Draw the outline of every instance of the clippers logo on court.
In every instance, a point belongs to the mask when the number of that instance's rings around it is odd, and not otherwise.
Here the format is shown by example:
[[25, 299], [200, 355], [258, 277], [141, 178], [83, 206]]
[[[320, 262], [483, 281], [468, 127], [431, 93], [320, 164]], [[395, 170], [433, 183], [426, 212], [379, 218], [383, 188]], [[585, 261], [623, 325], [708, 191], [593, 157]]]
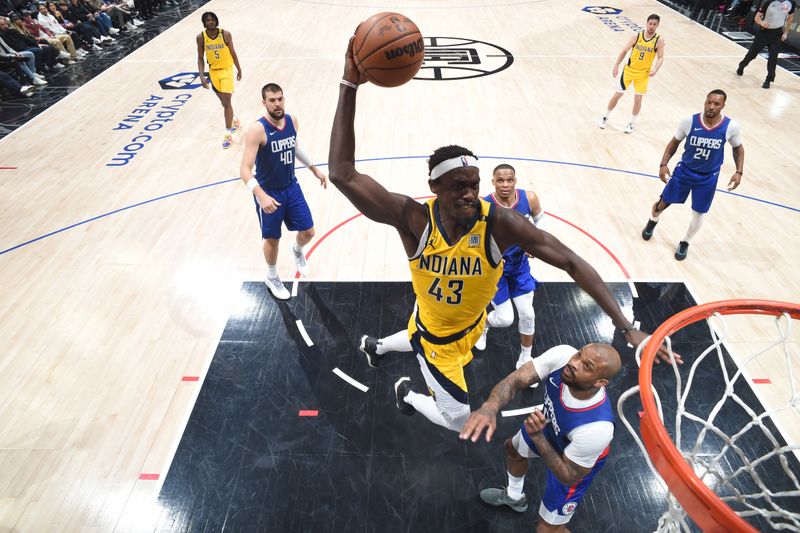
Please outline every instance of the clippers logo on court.
[[577, 503], [575, 502], [567, 502], [562, 508], [562, 514], [567, 515], [571, 515], [575, 511], [577, 507]]
[[617, 8], [605, 6], [586, 6], [581, 10], [589, 13], [597, 15], [616, 15], [620, 14], [623, 10]]
[[165, 90], [173, 90], [196, 89], [202, 87], [202, 86], [198, 72], [182, 72], [160, 80], [158, 82], [161, 88]]
[[621, 15], [622, 9], [606, 6], [585, 6], [582, 11], [595, 15], [599, 21], [603, 23], [606, 27], [615, 32], [623, 32], [632, 30], [638, 32], [643, 31], [643, 28], [626, 16]]
[[506, 69], [513, 63], [513, 55], [508, 51], [497, 45], [467, 38], [445, 37], [424, 37], [424, 61], [420, 70], [414, 80], [434, 80], [438, 81], [468, 79], [491, 75]]

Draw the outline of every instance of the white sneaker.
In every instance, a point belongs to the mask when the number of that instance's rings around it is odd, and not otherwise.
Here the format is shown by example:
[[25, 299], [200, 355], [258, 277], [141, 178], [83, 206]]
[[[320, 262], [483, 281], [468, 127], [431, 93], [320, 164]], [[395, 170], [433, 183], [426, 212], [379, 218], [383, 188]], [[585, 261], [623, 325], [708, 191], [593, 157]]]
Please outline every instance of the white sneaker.
[[132, 20], [132, 23], [136, 26], [140, 26], [145, 24], [145, 22], [137, 17]]
[[490, 326], [486, 325], [480, 337], [475, 345], [475, 349], [481, 351], [485, 350], [486, 346], [487, 338], [489, 327]]
[[32, 82], [34, 86], [41, 86], [46, 85], [49, 83], [45, 80], [40, 78], [34, 78], [33, 82]]
[[271, 278], [267, 277], [265, 280], [265, 284], [270, 292], [276, 299], [281, 300], [287, 300], [291, 297], [290, 293], [286, 288], [280, 278]]
[[601, 129], [605, 129], [607, 125], [608, 121], [608, 118], [604, 116], [603, 116], [598, 123], [598, 127]]
[[109, 34], [114, 35], [118, 34], [120, 30], [114, 27], [112, 27], [108, 29]]
[[[520, 353], [520, 357], [516, 363], [516, 369], [518, 369], [530, 361], [532, 361], [532, 357], [528, 356], [529, 357], [523, 357]], [[534, 388], [538, 387], [539, 383], [540, 382], [537, 382], [530, 385], [530, 388]]]
[[27, 93], [31, 92], [35, 90], [35, 87], [32, 85], [22, 85], [20, 89], [20, 93]]
[[308, 274], [308, 266], [306, 260], [302, 251], [300, 252], [295, 251], [294, 245], [292, 249], [293, 253], [296, 267], [298, 272], [302, 277], [306, 277]]
[[624, 133], [629, 134], [633, 132], [635, 127], [634, 123], [629, 123], [624, 130]]
[[99, 51], [103, 49], [97, 44], [97, 43], [93, 43], [92, 48], [92, 50]]
[[125, 26], [126, 26], [127, 29], [132, 31], [137, 29], [137, 27], [133, 24], [131, 22], [127, 22]]
[[59, 52], [58, 57], [59, 58], [66, 59], [70, 58], [70, 57], [69, 53], [65, 52]]

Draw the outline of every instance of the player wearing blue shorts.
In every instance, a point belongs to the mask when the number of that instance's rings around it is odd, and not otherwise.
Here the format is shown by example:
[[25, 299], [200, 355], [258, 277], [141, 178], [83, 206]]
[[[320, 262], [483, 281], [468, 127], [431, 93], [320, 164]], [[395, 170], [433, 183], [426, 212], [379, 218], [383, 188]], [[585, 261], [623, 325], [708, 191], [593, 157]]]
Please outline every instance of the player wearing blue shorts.
[[[538, 283], [532, 275], [528, 257], [519, 246], [512, 246], [503, 253], [504, 266], [503, 274], [498, 283], [497, 291], [492, 300], [493, 311], [487, 316], [486, 327], [475, 348], [479, 350], [485, 349], [487, 333], [490, 327], [500, 328], [510, 326], [514, 318], [513, 302], [519, 315], [518, 329], [521, 341], [521, 349], [516, 366], [518, 368], [530, 359], [535, 328], [535, 316], [533, 306], [533, 295]], [[507, 164], [501, 164], [494, 169], [492, 177], [495, 192], [486, 196], [485, 200], [493, 203], [500, 208], [515, 210], [527, 218], [539, 229], [543, 229], [545, 216], [537, 195], [533, 192], [516, 188], [515, 168]]]
[[495, 506], [505, 505], [518, 512], [527, 511], [528, 504], [523, 487], [529, 459], [541, 457], [548, 469], [547, 483], [539, 510], [540, 519], [536, 532], [566, 531], [566, 527], [595, 476], [604, 466], [614, 431], [613, 407], [606, 390], [609, 380], [619, 372], [622, 363], [618, 351], [606, 344], [590, 344], [578, 350], [566, 345], [556, 346], [519, 368], [495, 386], [486, 402], [469, 417], [460, 435], [462, 439], [476, 441], [486, 429], [486, 441], [491, 440], [496, 427], [496, 416], [519, 390], [541, 381], [545, 383], [544, 412], [537, 410], [530, 414], [516, 434], [505, 441], [506, 460], [508, 483], [506, 488], [491, 488], [480, 491], [482, 501]]
[[[744, 154], [739, 124], [722, 114], [727, 98], [725, 91], [717, 89], [708, 93], [704, 106], [704, 112], [685, 119], [681, 122], [673, 138], [666, 147], [659, 170], [659, 177], [666, 185], [659, 199], [652, 207], [650, 218], [642, 232], [642, 239], [650, 240], [661, 213], [673, 203], [684, 203], [691, 191], [692, 197], [692, 220], [685, 236], [676, 249], [675, 258], [682, 261], [686, 258], [690, 241], [700, 228], [704, 216], [710, 209], [724, 157], [724, 147], [727, 141], [731, 143], [736, 170], [726, 187], [729, 192], [739, 186], [743, 172]], [[668, 163], [685, 137], [684, 152], [670, 177]]]
[[266, 285], [275, 298], [285, 300], [290, 299], [290, 293], [283, 284], [277, 272], [278, 247], [283, 223], [289, 231], [298, 231], [293, 248], [295, 263], [298, 272], [304, 276], [309, 272], [302, 247], [314, 237], [313, 219], [294, 172], [295, 159], [306, 165], [319, 180], [321, 185], [326, 188], [328, 178], [312, 164], [310, 158], [297, 146], [298, 122], [297, 117], [285, 114], [283, 90], [277, 84], [271, 83], [262, 87], [262, 101], [267, 113], [251, 126], [247, 134], [245, 148], [240, 168], [240, 176], [254, 196], [255, 206], [259, 219], [263, 244], [263, 252], [267, 265]]

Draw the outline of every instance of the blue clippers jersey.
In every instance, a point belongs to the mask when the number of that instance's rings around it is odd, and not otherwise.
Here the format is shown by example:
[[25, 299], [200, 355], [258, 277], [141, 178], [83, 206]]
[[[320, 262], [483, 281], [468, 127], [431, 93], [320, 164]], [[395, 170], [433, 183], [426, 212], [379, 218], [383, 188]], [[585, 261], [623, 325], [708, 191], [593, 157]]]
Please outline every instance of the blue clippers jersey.
[[730, 118], [725, 116], [720, 123], [712, 129], [708, 129], [704, 126], [698, 113], [693, 116], [691, 128], [685, 140], [684, 151], [681, 160], [681, 165], [692, 172], [699, 174], [709, 174], [718, 173], [722, 165], [724, 157], [724, 147], [726, 143], [726, 136]]
[[[515, 210], [527, 218], [530, 218], [531, 212], [526, 191], [520, 189], [516, 189], [517, 197], [517, 202], [510, 207], [502, 206], [494, 197], [494, 193], [487, 195], [484, 199], [502, 208]], [[528, 261], [524, 251], [518, 245], [514, 245], [506, 249], [503, 254], [504, 266], [504, 273], [515, 269], [524, 262]]]
[[289, 186], [295, 180], [294, 167], [296, 140], [296, 131], [291, 117], [287, 114], [285, 118], [284, 129], [279, 129], [262, 116], [259, 121], [264, 128], [267, 136], [267, 141], [265, 145], [259, 147], [256, 157], [255, 165], [256, 167], [255, 176], [262, 189], [283, 189]]
[[544, 401], [543, 413], [549, 422], [545, 428], [544, 433], [550, 443], [562, 454], [570, 442], [567, 436], [572, 430], [580, 426], [594, 422], [603, 421], [615, 422], [612, 405], [604, 388], [603, 392], [604, 396], [602, 401], [590, 407], [579, 409], [572, 409], [565, 406], [561, 399], [561, 388], [566, 386], [561, 383], [561, 374], [563, 367], [551, 373], [547, 378]]

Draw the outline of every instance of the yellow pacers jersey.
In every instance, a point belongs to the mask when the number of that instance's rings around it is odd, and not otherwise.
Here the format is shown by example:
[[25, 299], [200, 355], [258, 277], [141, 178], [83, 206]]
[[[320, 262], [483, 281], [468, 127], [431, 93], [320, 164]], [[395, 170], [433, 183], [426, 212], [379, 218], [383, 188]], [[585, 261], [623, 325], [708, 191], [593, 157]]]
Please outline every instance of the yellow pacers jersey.
[[627, 67], [636, 74], [645, 75], [649, 75], [652, 64], [656, 54], [656, 47], [659, 37], [657, 33], [650, 40], [645, 39], [645, 31], [640, 32], [634, 45], [631, 50], [631, 53], [627, 63]]
[[497, 283], [503, 272], [501, 255], [490, 239], [489, 215], [492, 204], [483, 200], [479, 200], [481, 212], [472, 228], [457, 242], [449, 243], [439, 228], [438, 204], [432, 199], [426, 203], [429, 215], [429, 227], [420, 244], [421, 251], [409, 260], [413, 287], [417, 300], [418, 311], [417, 316], [425, 330], [436, 337], [448, 337], [475, 325], [496, 292]]
[[229, 48], [224, 40], [223, 34], [223, 30], [219, 29], [216, 39], [212, 39], [207, 35], [207, 30], [203, 30], [204, 46], [207, 61], [211, 70], [232, 68], [233, 64], [233, 59]]

